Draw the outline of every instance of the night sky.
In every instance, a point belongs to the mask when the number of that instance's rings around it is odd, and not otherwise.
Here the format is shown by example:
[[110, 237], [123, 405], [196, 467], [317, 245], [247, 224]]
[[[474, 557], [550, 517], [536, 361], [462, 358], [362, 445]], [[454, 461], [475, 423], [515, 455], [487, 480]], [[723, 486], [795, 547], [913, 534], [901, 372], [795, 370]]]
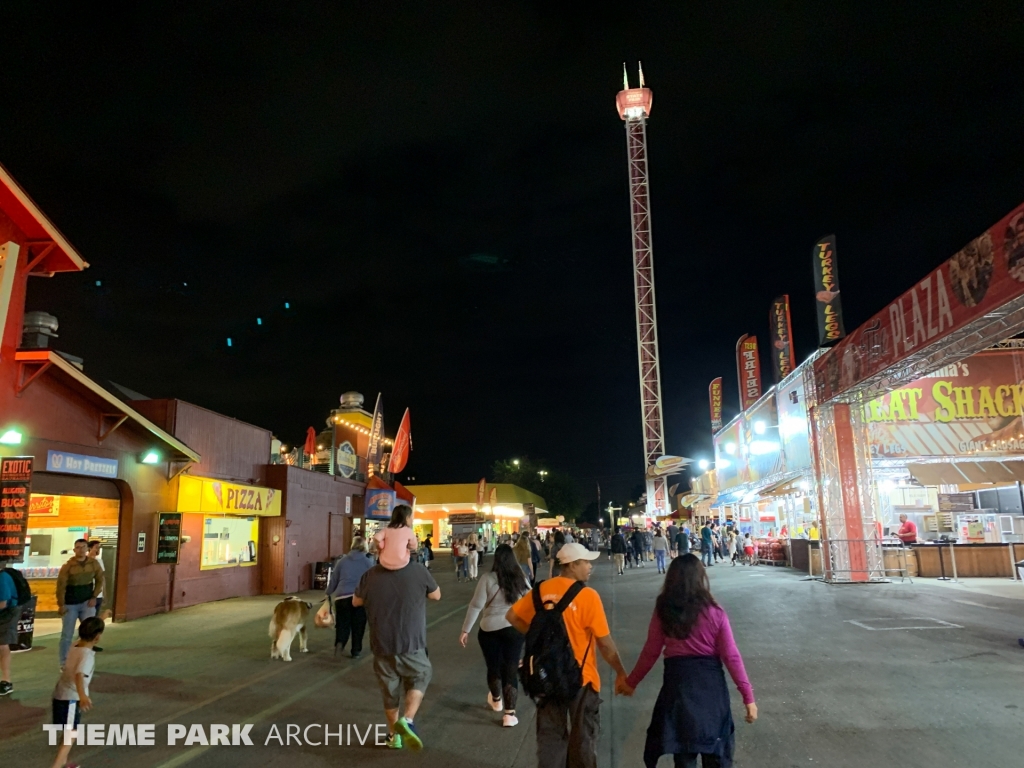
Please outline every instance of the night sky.
[[656, 98], [648, 129], [662, 377], [668, 451], [691, 456], [710, 455], [707, 382], [724, 375], [727, 419], [736, 412], [735, 341], [743, 333], [759, 334], [767, 386], [768, 308], [777, 293], [791, 294], [798, 360], [817, 344], [810, 249], [821, 235], [836, 233], [846, 328], [856, 326], [1024, 199], [1024, 15], [1020, 3], [923, 3], [740, 3], [725, 11], [694, 3], [581, 5], [549, 3], [288, 3], [213, 3], [159, 12], [154, 4], [127, 5], [104, 17], [85, 5], [60, 11], [48, 4], [4, 3], [0, 159], [92, 265], [84, 274], [32, 280], [28, 307], [55, 313], [61, 322], [58, 348], [84, 357], [87, 371], [155, 397], [177, 397], [271, 429], [286, 442], [301, 441], [308, 425], [320, 427], [343, 391], [383, 392], [389, 433], [410, 405], [415, 448], [408, 472], [419, 482], [473, 482], [497, 459], [526, 454], [574, 475], [588, 500], [598, 479], [606, 501], [642, 482], [642, 456], [624, 129], [613, 106], [626, 60], [634, 78], [638, 58]]

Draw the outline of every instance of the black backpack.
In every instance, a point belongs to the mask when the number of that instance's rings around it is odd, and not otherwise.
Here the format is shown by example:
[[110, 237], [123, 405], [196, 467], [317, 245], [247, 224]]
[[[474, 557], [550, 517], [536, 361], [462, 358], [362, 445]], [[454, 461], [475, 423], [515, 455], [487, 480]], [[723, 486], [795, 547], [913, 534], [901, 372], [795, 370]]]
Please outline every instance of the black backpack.
[[[532, 590], [535, 615], [526, 634], [524, 659], [520, 668], [520, 677], [524, 690], [539, 705], [548, 701], [567, 704], [573, 700], [583, 686], [582, 668], [575, 656], [563, 618], [563, 613], [584, 587], [583, 582], [575, 582], [566, 592], [558, 603], [552, 606], [551, 600], [544, 604], [541, 598], [541, 584], [537, 584]], [[585, 665], [590, 646], [589, 642], [583, 660]]]
[[14, 583], [17, 595], [17, 606], [10, 605], [0, 610], [0, 623], [7, 623], [13, 618], [20, 617], [23, 608], [28, 605], [32, 598], [32, 594], [27, 581], [20, 570], [9, 568], [3, 568], [0, 572], [8, 574]]

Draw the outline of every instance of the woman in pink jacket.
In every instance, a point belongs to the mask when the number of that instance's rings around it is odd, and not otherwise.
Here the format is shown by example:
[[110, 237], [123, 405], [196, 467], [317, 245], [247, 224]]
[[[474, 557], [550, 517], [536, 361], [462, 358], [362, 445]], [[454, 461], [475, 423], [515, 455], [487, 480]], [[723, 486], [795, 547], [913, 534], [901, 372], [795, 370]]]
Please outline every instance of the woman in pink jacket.
[[748, 724], [757, 719], [757, 709], [741, 656], [735, 644], [727, 615], [711, 595], [707, 574], [700, 560], [691, 553], [674, 559], [669, 568], [651, 620], [647, 641], [633, 670], [619, 691], [630, 695], [664, 652], [664, 681], [653, 712], [645, 746], [644, 763], [649, 768], [655, 768], [661, 755], [674, 754], [676, 768], [696, 768], [698, 755], [704, 768], [730, 768], [733, 764], [734, 726], [723, 667], [727, 668], [743, 699]]

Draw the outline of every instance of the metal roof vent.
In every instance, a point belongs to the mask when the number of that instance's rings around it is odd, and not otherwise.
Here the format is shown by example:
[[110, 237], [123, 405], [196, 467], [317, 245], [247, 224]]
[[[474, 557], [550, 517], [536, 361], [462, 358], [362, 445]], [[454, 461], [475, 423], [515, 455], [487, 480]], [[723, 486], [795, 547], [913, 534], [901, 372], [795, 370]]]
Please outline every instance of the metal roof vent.
[[352, 410], [358, 410], [363, 406], [365, 398], [361, 393], [352, 391], [341, 394], [340, 401], [341, 409]]
[[49, 338], [56, 338], [59, 325], [57, 317], [42, 311], [32, 311], [25, 314], [24, 318], [22, 340], [22, 347], [26, 349], [45, 349], [49, 347]]

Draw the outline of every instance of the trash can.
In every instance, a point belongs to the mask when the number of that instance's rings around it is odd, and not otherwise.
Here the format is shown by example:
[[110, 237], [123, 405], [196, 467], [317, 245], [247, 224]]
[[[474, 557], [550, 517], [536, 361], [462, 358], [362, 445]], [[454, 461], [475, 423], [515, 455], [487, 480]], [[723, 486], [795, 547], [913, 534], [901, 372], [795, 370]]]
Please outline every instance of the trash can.
[[314, 563], [312, 585], [312, 589], [322, 591], [327, 589], [330, 577], [332, 565], [331, 561], [322, 561]]
[[35, 611], [38, 597], [33, 595], [28, 603], [23, 607], [21, 615], [17, 622], [18, 640], [17, 644], [10, 646], [10, 651], [15, 652], [26, 651], [31, 650], [33, 641], [34, 629]]
[[1016, 562], [1017, 575], [1020, 580], [1024, 581], [1024, 560]]

